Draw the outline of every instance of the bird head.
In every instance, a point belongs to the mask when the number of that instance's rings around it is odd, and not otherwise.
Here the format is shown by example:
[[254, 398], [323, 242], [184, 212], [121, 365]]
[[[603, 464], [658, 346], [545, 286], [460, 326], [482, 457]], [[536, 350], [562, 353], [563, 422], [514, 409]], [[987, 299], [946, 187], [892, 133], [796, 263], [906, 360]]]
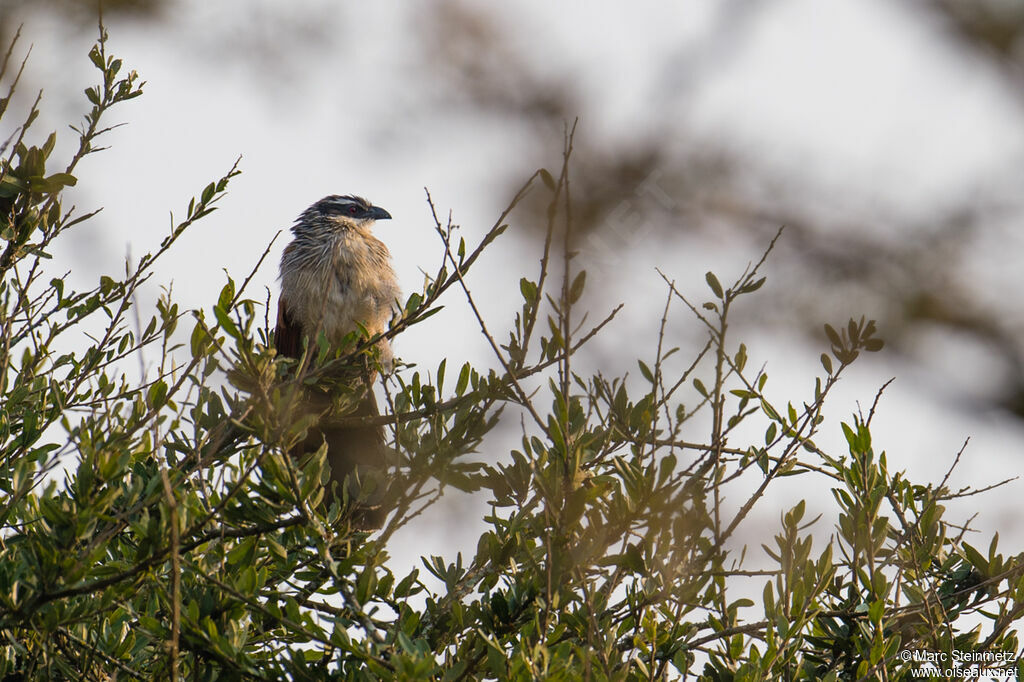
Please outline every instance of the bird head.
[[308, 208], [300, 217], [300, 221], [319, 222], [326, 222], [334, 226], [359, 228], [368, 227], [377, 220], [390, 219], [391, 215], [384, 209], [373, 205], [364, 198], [353, 195], [330, 195], [320, 200]]

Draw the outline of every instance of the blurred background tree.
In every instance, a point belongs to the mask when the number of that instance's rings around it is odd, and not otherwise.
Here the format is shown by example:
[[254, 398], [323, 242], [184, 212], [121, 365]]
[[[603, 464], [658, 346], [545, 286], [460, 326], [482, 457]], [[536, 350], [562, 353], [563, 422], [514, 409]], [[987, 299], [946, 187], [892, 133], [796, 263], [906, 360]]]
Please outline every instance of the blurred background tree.
[[[799, 169], [758, 157], [762, 150], [744, 148], [728, 137], [702, 135], [687, 115], [688, 98], [713, 82], [743, 49], [760, 22], [768, 22], [780, 3], [720, 2], [698, 38], [663, 56], [659, 71], [646, 81], [648, 90], [623, 94], [643, 101], [644, 116], [625, 135], [591, 136], [577, 152], [585, 169], [574, 184], [580, 247], [607, 257], [646, 239], [673, 244], [683, 233], [690, 249], [721, 240], [759, 243], [779, 225], [787, 225], [790, 238], [779, 253], [787, 280], [765, 310], [762, 322], [815, 332], [814, 321], [837, 309], [874, 311], [896, 351], [937, 370], [939, 383], [950, 356], [934, 353], [936, 335], [973, 347], [991, 363], [988, 371], [973, 377], [983, 408], [998, 407], [1024, 418], [1024, 312], [1005, 300], [1005, 293], [1021, 289], [1016, 223], [1021, 219], [1019, 146], [1008, 145], [1006, 157], [991, 175], [965, 178], [958, 188], [940, 197], [920, 195], [899, 185], [823, 184], [814, 177], [817, 168]], [[530, 58], [528, 44], [507, 31], [502, 16], [472, 3], [452, 2], [433, 7], [424, 41], [428, 62], [444, 66], [444, 95], [491, 117], [514, 118], [533, 128], [532, 139], [544, 146], [559, 122], [589, 108], [577, 63]], [[982, 76], [995, 77], [1013, 103], [1017, 126], [1023, 126], [1019, 83], [1024, 64], [1024, 2], [999, 0], [991, 2], [907, 2], [904, 9]], [[1008, 257], [992, 252], [1002, 245], [1011, 252]], [[840, 120], [833, 133], [845, 134]], [[793, 30], [794, 42], [805, 38]]]

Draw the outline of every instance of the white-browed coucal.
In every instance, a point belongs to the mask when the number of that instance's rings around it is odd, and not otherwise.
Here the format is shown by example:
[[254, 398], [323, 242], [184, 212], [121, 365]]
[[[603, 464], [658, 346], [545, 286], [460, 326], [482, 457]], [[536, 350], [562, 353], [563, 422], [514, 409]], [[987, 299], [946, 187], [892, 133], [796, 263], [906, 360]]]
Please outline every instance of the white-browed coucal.
[[[316, 202], [301, 214], [291, 229], [294, 237], [283, 253], [280, 266], [281, 290], [275, 339], [276, 350], [283, 356], [301, 358], [305, 342], [315, 358], [318, 337], [321, 332], [332, 350], [342, 349], [346, 337], [361, 326], [372, 336], [386, 331], [400, 294], [388, 249], [371, 231], [376, 221], [392, 218], [387, 211], [355, 195], [330, 195]], [[292, 452], [295, 456], [314, 451], [326, 442], [332, 488], [336, 484], [339, 492], [347, 476], [358, 467], [383, 468], [385, 458], [384, 431], [381, 425], [340, 426], [332, 423], [328, 414]], [[356, 409], [345, 417], [372, 417], [380, 414], [371, 388], [376, 373], [368, 367], [359, 381], [362, 394]], [[378, 342], [381, 366], [390, 367], [392, 359], [390, 345], [385, 338]], [[306, 397], [317, 412], [330, 405], [329, 396], [311, 393]], [[379, 524], [380, 518], [369, 520], [369, 525]]]

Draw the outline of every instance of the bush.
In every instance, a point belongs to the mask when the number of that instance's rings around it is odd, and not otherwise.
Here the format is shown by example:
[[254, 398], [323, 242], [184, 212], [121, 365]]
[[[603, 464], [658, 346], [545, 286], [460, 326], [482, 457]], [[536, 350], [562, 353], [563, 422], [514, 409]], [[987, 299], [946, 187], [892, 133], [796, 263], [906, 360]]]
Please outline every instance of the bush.
[[[450, 221], [434, 220], [442, 254], [437, 268], [394, 318], [388, 337], [427, 322], [453, 288], [478, 313], [464, 276], [506, 228], [508, 217], [527, 191], [546, 192], [549, 222], [538, 275], [520, 280], [521, 305], [503, 343], [477, 318], [501, 368], [485, 372], [466, 364], [425, 373], [398, 364], [382, 418], [393, 438], [389, 517], [379, 533], [356, 531], [351, 500], [324, 500], [324, 452], [298, 462], [286, 454], [316, 420], [295, 407], [305, 386], [337, 384], [336, 420], [349, 408], [340, 376], [372, 357], [372, 342], [341, 356], [322, 348], [303, 368], [274, 355], [262, 302], [245, 297], [248, 282], [228, 280], [210, 311], [181, 311], [166, 292], [152, 311], [138, 311], [135, 294], [182, 232], [216, 208], [237, 168], [206, 186], [157, 249], [86, 291], [70, 291], [60, 277], [49, 278], [48, 247], [90, 215], [63, 208], [62, 194], [104, 130], [99, 123], [110, 107], [141, 94], [138, 78], [107, 54], [103, 30], [90, 55], [102, 81], [86, 91], [91, 108], [78, 132], [80, 147], [61, 172], [46, 174], [56, 136], [35, 147], [27, 142], [38, 99], [0, 166], [0, 213], [3, 219], [0, 294], [0, 491], [0, 679], [407, 679], [651, 679], [696, 674], [707, 680], [814, 679], [900, 679], [921, 665], [906, 652], [930, 652], [951, 666], [955, 652], [979, 654], [956, 667], [1013, 667], [1024, 591], [1020, 559], [964, 543], [966, 527], [945, 521], [943, 503], [975, 491], [912, 483], [873, 445], [870, 429], [874, 409], [841, 425], [848, 451], [828, 453], [817, 446], [826, 398], [860, 353], [882, 349], [874, 323], [863, 320], [825, 329], [830, 346], [810, 394], [781, 406], [765, 397], [767, 373], [747, 367], [747, 349], [728, 334], [733, 307], [762, 287], [765, 257], [726, 283], [707, 272], [708, 301], [689, 301], [668, 278], [660, 333], [634, 379], [581, 374], [574, 363], [578, 351], [616, 315], [617, 307], [591, 326], [577, 308], [587, 280], [573, 260], [568, 186], [573, 132], [568, 132], [560, 174], [535, 172], [478, 245], [467, 244]], [[435, 590], [418, 570], [397, 576], [386, 562], [389, 539], [449, 487], [485, 496], [492, 509], [473, 558], [425, 556], [422, 569], [444, 586]], [[833, 491], [831, 516], [806, 521], [803, 499], [782, 515], [778, 532], [751, 561], [735, 537], [772, 485], [792, 475]], [[521, 446], [500, 458], [477, 455], [503, 410], [523, 416]], [[666, 322], [681, 303], [708, 334], [701, 348], [672, 348]], [[133, 380], [125, 362], [148, 349], [162, 358], [155, 376]], [[175, 333], [184, 319], [193, 325], [187, 345]], [[814, 547], [811, 531], [829, 528], [829, 540]]]

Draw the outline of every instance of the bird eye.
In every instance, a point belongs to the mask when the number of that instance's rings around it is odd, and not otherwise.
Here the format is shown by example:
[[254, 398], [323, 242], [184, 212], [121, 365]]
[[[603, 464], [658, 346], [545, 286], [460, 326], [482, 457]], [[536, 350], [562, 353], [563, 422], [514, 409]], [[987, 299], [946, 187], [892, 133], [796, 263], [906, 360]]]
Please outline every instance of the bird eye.
[[348, 212], [352, 215], [356, 215], [358, 211], [358, 207], [354, 205], [350, 205], [348, 209]]

